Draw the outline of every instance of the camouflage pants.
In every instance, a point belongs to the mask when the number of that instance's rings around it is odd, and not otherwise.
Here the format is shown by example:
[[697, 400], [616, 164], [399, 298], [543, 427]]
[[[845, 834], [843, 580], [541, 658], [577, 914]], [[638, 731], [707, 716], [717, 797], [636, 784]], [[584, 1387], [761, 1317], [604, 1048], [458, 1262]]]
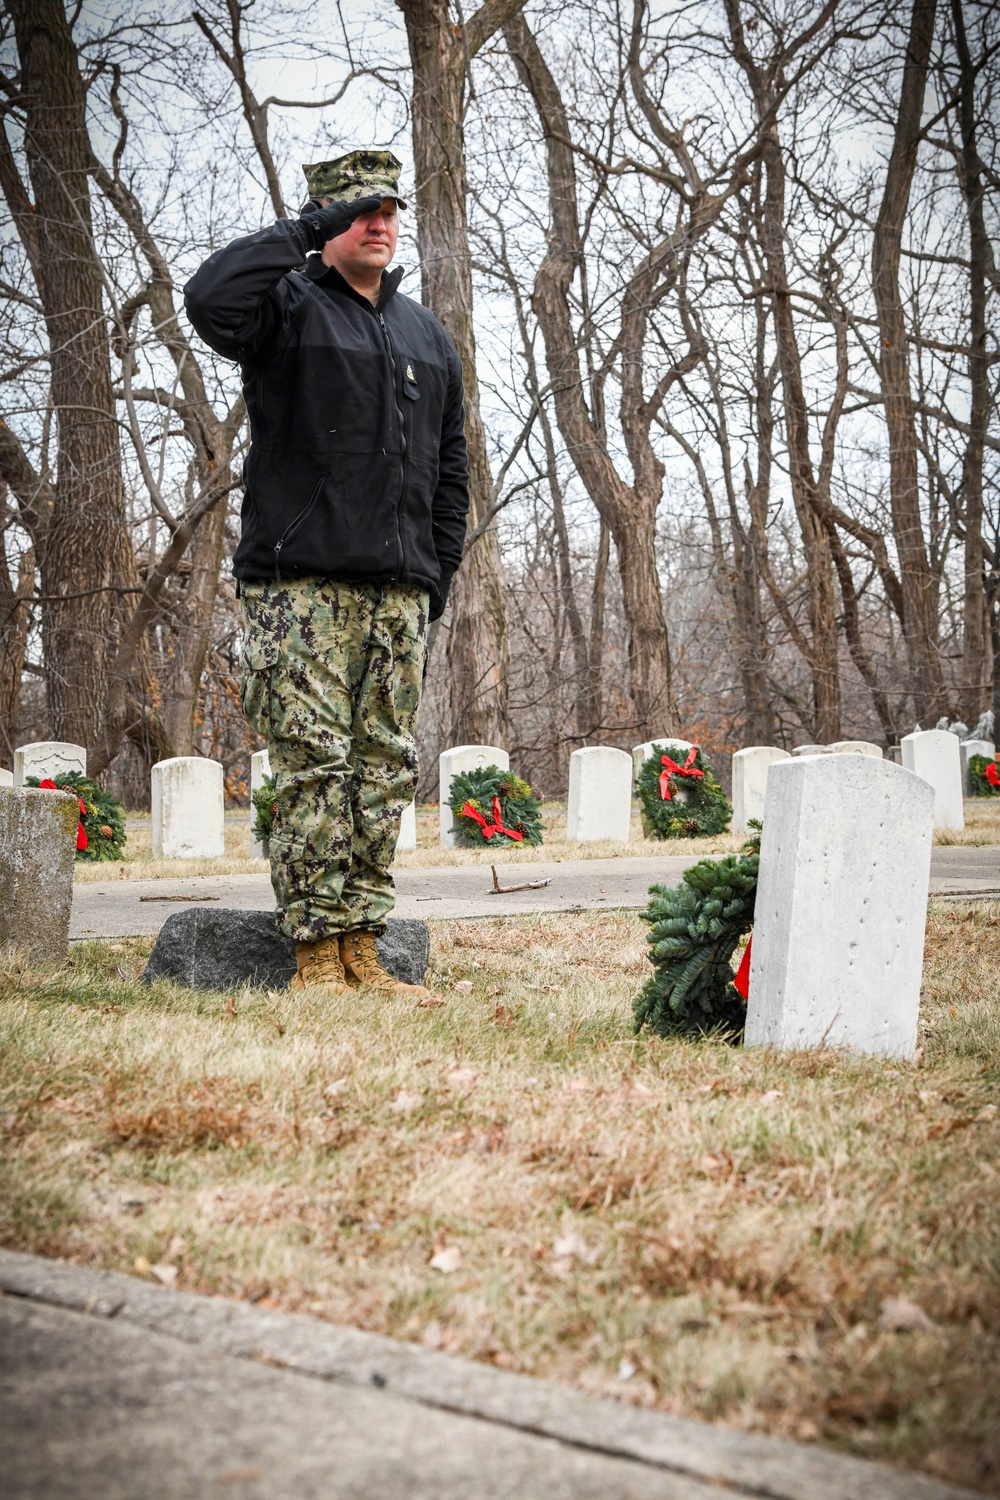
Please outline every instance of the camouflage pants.
[[415, 795], [418, 769], [414, 733], [421, 688], [428, 618], [428, 593], [412, 585], [371, 586], [311, 578], [273, 583], [255, 581], [241, 584], [245, 628], [241, 701], [248, 724], [266, 740], [276, 788], [276, 813], [270, 845], [271, 871], [281, 932], [297, 941], [315, 941], [329, 934], [359, 928], [380, 929], [395, 900], [391, 869], [402, 811]]

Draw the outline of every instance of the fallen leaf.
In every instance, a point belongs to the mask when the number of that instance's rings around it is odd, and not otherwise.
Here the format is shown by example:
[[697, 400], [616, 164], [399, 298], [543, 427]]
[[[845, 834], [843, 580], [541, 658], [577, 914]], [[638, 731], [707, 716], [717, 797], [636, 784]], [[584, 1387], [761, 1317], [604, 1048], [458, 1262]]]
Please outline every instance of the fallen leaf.
[[584, 1093], [590, 1090], [590, 1082], [588, 1078], [582, 1076], [570, 1080], [567, 1085], [567, 1091], [573, 1093]]
[[567, 1260], [577, 1258], [591, 1264], [597, 1259], [597, 1252], [589, 1246], [580, 1234], [573, 1229], [562, 1234], [555, 1239], [553, 1246], [553, 1257], [557, 1260]]
[[979, 1110], [975, 1117], [976, 1123], [987, 1123], [997, 1118], [999, 1112], [997, 1104], [989, 1103]]
[[476, 1081], [478, 1075], [472, 1067], [459, 1067], [448, 1073], [446, 1080], [449, 1087], [455, 1090], [463, 1090], [471, 1087]]
[[231, 994], [227, 999], [225, 1011], [226, 1017], [232, 1018], [236, 1016], [235, 999]]
[[462, 1253], [460, 1247], [453, 1245], [447, 1245], [436, 1249], [430, 1260], [430, 1267], [444, 1274], [450, 1274], [458, 1270], [462, 1261]]
[[324, 1097], [328, 1099], [339, 1096], [347, 1090], [349, 1083], [349, 1077], [345, 1076], [336, 1080], [325, 1086], [322, 1092]]
[[175, 1287], [178, 1277], [178, 1270], [176, 1266], [165, 1264], [154, 1264], [149, 1267], [149, 1274], [166, 1287]]
[[417, 1092], [401, 1089], [390, 1106], [393, 1111], [399, 1113], [408, 1113], [419, 1107], [423, 1102], [423, 1095]]
[[931, 1127], [927, 1134], [928, 1140], [940, 1137], [946, 1137], [970, 1125], [974, 1121], [971, 1116], [952, 1117]]
[[768, 1105], [783, 1097], [782, 1091], [773, 1089], [762, 1094], [759, 1101], [761, 1105]]
[[900, 1297], [887, 1297], [882, 1302], [878, 1325], [887, 1332], [907, 1331], [936, 1331], [937, 1326], [918, 1304], [906, 1298]]
[[498, 1003], [495, 1007], [493, 1013], [493, 1018], [498, 1024], [506, 1027], [514, 1024], [515, 1020], [514, 1013], [508, 1009], [505, 1005]]
[[150, 1271], [150, 1263], [146, 1257], [140, 1255], [135, 1257], [134, 1262], [134, 1269], [136, 1273], [142, 1276], [148, 1275]]
[[183, 1256], [187, 1248], [187, 1242], [181, 1237], [175, 1234], [171, 1240], [167, 1249], [165, 1260], [169, 1262], [173, 1261]]
[[468, 994], [472, 994], [474, 987], [472, 981], [468, 980], [461, 980], [454, 984], [453, 988], [457, 993]]
[[447, 1003], [445, 998], [439, 995], [431, 993], [424, 997], [419, 997], [415, 1003], [415, 1008], [437, 1008], [442, 1007]]

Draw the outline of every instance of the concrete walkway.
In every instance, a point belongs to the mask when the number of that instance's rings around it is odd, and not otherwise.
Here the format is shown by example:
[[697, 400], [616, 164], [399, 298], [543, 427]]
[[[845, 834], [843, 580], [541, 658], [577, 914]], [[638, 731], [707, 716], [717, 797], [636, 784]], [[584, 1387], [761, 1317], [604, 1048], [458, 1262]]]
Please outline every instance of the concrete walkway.
[[[530, 913], [645, 907], [652, 883], [677, 884], [693, 860], [689, 857], [665, 855], [497, 866], [502, 886], [551, 879], [548, 887], [495, 895], [488, 867], [470, 866], [411, 868], [396, 872], [397, 917], [474, 918]], [[74, 887], [70, 938], [137, 936], [156, 933], [171, 913], [199, 902], [246, 910], [273, 910], [271, 883], [265, 874], [81, 883]], [[1000, 847], [935, 847], [932, 859], [931, 895], [1000, 896]]]
[[15, 1500], [168, 1500], [230, 1495], [235, 1500], [576, 1500], [722, 1500], [723, 1496], [800, 1500], [970, 1500], [972, 1493], [891, 1468], [804, 1446], [643, 1411], [406, 1344], [305, 1318], [159, 1288], [122, 1274], [95, 1272], [0, 1250], [0, 1489]]

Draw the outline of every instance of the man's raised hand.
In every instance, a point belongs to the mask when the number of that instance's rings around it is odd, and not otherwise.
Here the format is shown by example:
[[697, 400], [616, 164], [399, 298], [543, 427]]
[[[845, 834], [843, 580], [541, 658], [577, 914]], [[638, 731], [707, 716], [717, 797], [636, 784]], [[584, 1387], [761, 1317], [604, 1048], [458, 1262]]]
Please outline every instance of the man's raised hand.
[[306, 250], [321, 250], [327, 241], [345, 232], [358, 217], [379, 210], [383, 201], [381, 196], [370, 196], [350, 202], [332, 201], [323, 207], [314, 199], [304, 209], [296, 227], [301, 230]]

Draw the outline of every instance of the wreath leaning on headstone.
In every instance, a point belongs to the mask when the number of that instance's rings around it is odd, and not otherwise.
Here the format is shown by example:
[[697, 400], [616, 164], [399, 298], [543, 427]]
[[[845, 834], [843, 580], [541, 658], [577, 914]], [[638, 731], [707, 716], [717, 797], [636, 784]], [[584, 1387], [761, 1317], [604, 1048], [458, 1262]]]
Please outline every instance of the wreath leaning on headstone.
[[968, 768], [971, 796], [976, 797], [988, 797], [1000, 795], [1000, 768], [995, 761], [980, 755], [974, 755], [969, 758]]
[[544, 827], [540, 803], [528, 783], [510, 772], [493, 765], [454, 775], [451, 785], [449, 803], [454, 821], [456, 841], [463, 847], [484, 847], [494, 840], [539, 845], [543, 842]]
[[253, 791], [251, 799], [255, 814], [251, 837], [259, 844], [266, 845], [271, 837], [276, 809], [275, 778], [271, 775], [265, 775], [260, 786]]
[[111, 794], [104, 791], [90, 778], [70, 772], [62, 772], [51, 778], [26, 777], [25, 784], [30, 787], [68, 792], [77, 797], [80, 809], [77, 837], [76, 858], [86, 862], [120, 860], [125, 857], [126, 829], [125, 813], [121, 803]]
[[731, 966], [732, 956], [742, 937], [752, 929], [759, 867], [759, 828], [739, 854], [704, 860], [685, 871], [679, 887], [652, 886], [650, 905], [641, 916], [650, 924], [649, 955], [654, 971], [634, 1003], [635, 1032], [646, 1026], [663, 1038], [721, 1032], [739, 1041], [745, 1028], [749, 949], [736, 977]]
[[[732, 815], [732, 810], [723, 790], [714, 777], [710, 763], [698, 746], [688, 749], [666, 742], [654, 745], [652, 755], [643, 764], [636, 781], [636, 791], [643, 810], [645, 826], [650, 836], [659, 839], [705, 836], [723, 832], [728, 828]], [[683, 799], [677, 793], [684, 788]]]

